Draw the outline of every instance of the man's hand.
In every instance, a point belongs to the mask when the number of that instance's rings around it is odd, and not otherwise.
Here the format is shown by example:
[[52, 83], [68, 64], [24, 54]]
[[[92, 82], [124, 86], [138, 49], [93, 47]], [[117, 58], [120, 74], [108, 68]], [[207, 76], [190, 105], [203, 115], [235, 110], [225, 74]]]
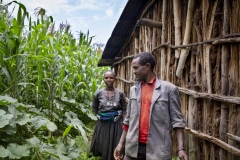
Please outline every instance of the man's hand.
[[188, 157], [188, 156], [185, 151], [186, 150], [181, 150], [178, 152], [178, 156], [180, 157], [180, 160], [189, 160]]
[[114, 151], [114, 156], [115, 160], [120, 160], [124, 157], [123, 156], [122, 152], [123, 146], [122, 144], [118, 144], [115, 150]]

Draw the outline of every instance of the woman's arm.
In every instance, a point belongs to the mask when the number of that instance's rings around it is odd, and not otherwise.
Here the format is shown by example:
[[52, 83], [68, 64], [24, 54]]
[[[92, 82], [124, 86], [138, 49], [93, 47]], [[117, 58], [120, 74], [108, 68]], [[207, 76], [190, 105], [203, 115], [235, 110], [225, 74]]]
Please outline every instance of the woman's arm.
[[99, 108], [98, 110], [99, 103], [98, 96], [98, 92], [96, 92], [93, 97], [92, 104], [92, 109], [97, 115]]

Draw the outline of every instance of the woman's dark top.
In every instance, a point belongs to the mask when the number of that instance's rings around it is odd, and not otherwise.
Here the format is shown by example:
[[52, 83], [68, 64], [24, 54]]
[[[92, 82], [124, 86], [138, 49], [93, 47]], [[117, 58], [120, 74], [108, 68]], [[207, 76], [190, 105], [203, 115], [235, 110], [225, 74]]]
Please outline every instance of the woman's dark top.
[[106, 112], [111, 111], [122, 110], [125, 114], [126, 108], [126, 102], [124, 93], [120, 90], [119, 89], [115, 89], [115, 96], [110, 99], [109, 98], [105, 90], [106, 89], [102, 89], [98, 91], [94, 94], [94, 96], [92, 104], [93, 111], [96, 113], [101, 112]]

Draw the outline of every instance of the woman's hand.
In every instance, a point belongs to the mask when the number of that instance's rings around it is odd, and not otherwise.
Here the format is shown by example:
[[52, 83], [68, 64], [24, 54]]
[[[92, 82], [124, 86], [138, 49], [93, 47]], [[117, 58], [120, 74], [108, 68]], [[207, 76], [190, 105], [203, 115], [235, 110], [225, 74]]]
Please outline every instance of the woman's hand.
[[114, 151], [114, 156], [115, 160], [120, 160], [124, 157], [123, 156], [122, 152], [123, 146], [122, 144], [118, 144], [115, 150]]

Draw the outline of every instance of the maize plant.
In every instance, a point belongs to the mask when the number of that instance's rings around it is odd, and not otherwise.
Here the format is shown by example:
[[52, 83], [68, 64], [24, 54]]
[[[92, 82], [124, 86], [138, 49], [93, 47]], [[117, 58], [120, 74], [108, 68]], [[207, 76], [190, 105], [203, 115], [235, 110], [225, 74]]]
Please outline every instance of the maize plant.
[[[53, 17], [45, 15], [46, 11], [41, 8], [37, 8], [35, 14], [37, 19], [33, 22], [24, 5], [16, 1], [6, 4], [1, 1], [0, 6], [0, 107], [0, 159], [77, 159], [83, 149], [76, 144], [75, 138], [80, 135], [84, 141], [85, 151], [88, 149], [88, 142], [87, 133], [92, 129], [88, 127], [89, 122], [96, 120], [96, 116], [91, 112], [91, 100], [95, 91], [103, 86], [102, 77], [103, 73], [109, 68], [104, 67], [100, 68], [96, 66], [101, 55], [98, 50], [94, 49], [91, 44], [92, 38], [89, 34], [80, 32], [78, 37], [75, 39], [69, 30], [70, 24], [61, 24], [59, 29], [55, 30], [55, 25]], [[18, 10], [15, 18], [8, 10], [9, 5], [15, 5]]]

